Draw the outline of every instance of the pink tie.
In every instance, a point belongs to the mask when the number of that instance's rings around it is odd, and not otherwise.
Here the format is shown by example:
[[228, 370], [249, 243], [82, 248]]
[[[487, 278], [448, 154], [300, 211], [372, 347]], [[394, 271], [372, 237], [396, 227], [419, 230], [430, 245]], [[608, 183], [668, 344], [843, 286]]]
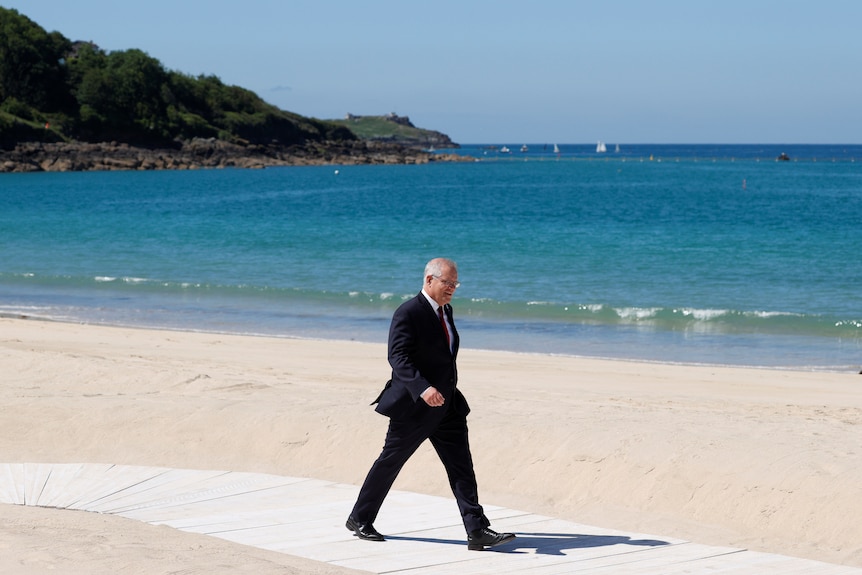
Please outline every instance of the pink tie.
[[450, 336], [443, 313], [443, 309], [440, 305], [438, 308], [438, 315], [447, 340], [447, 345], [451, 348]]

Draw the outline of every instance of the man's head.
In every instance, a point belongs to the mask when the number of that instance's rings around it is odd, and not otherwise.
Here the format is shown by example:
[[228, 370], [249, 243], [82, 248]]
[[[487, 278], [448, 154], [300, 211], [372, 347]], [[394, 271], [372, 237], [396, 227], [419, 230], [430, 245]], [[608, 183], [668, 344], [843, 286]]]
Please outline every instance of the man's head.
[[460, 285], [458, 281], [458, 272], [456, 263], [450, 259], [444, 258], [436, 258], [426, 263], [423, 287], [428, 295], [441, 305], [449, 304], [455, 291]]

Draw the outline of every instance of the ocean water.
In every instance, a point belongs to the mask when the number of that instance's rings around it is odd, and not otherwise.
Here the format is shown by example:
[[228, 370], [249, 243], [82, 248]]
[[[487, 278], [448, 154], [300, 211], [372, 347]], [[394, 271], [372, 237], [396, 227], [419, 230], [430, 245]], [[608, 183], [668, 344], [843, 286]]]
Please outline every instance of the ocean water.
[[[668, 362], [859, 371], [862, 357], [862, 146], [709, 146], [625, 145], [599, 155], [593, 146], [530, 144], [524, 153], [518, 143], [502, 154], [499, 146], [467, 146], [457, 151], [476, 161], [409, 166], [334, 166], [202, 171], [0, 174], [0, 314], [67, 321], [236, 333], [385, 342], [393, 309], [421, 288], [424, 262], [438, 255], [456, 259], [462, 284], [453, 302], [464, 347]], [[791, 161], [775, 161], [785, 151]]]

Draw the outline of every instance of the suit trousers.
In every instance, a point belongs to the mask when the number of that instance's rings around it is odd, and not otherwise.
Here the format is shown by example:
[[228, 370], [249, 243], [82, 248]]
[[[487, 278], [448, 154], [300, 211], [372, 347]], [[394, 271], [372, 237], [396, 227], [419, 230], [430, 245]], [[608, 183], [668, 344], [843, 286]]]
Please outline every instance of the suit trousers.
[[467, 533], [491, 525], [478, 501], [477, 485], [468, 438], [466, 418], [448, 405], [440, 408], [427, 408], [431, 411], [418, 423], [412, 420], [407, 421], [391, 420], [381, 454], [372, 466], [362, 486], [351, 515], [360, 525], [374, 522], [386, 496], [404, 465], [426, 439], [430, 441], [445, 468], [451, 489], [455, 497]]

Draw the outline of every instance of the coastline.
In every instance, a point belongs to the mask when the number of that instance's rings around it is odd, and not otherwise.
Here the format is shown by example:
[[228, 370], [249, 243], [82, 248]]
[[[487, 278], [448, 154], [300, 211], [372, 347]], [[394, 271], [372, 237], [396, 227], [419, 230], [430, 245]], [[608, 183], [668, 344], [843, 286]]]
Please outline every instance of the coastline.
[[[599, 333], [575, 331], [567, 337], [533, 331], [530, 338], [512, 338], [513, 326], [496, 327], [495, 322], [484, 323], [467, 315], [460, 321], [466, 332], [470, 332], [470, 349], [484, 351], [617, 362], [631, 362], [649, 365], [668, 365], [702, 367], [721, 367], [775, 371], [797, 371], [817, 373], [862, 374], [859, 363], [826, 362], [820, 363], [810, 361], [818, 356], [819, 351], [828, 351], [828, 342], [798, 337], [793, 349], [807, 349], [809, 362], [786, 363], [765, 361], [766, 357], [775, 360], [775, 356], [764, 353], [774, 335], [762, 337], [757, 334], [727, 336], [723, 346], [698, 347], [690, 336], [685, 338], [673, 331], [654, 332], [647, 338], [631, 331], [607, 329]], [[185, 316], [183, 308], [172, 308], [168, 302], [149, 310], [146, 320], [133, 312], [125, 316], [119, 308], [112, 313], [106, 308], [100, 308], [101, 318], [81, 308], [52, 314], [18, 305], [0, 311], [0, 318], [122, 328], [283, 339], [308, 339], [314, 341], [348, 341], [370, 343], [384, 343], [392, 311], [376, 310], [374, 314], [330, 315], [324, 309], [318, 313], [308, 313], [310, 304], [306, 299], [300, 307], [306, 312], [295, 315], [280, 315], [274, 323], [267, 310], [260, 314], [256, 308], [243, 308], [229, 317], [211, 308], [192, 317]], [[341, 336], [349, 332], [349, 340]], [[752, 351], [744, 349], [747, 342]]]
[[[862, 567], [862, 529], [856, 520], [862, 511], [860, 379], [854, 374], [667, 364], [463, 349], [459, 358], [460, 384], [471, 405], [471, 436], [482, 501], [600, 526], [622, 528]], [[313, 340], [100, 326], [0, 318], [0, 356], [9, 379], [2, 389], [4, 408], [0, 457], [3, 461], [94, 462], [273, 473], [359, 484], [378, 451], [387, 422], [367, 406], [388, 376], [384, 345], [349, 341]], [[396, 489], [448, 496], [446, 478], [429, 447], [423, 446], [396, 482]], [[130, 565], [142, 560], [140, 550], [129, 549]]]
[[311, 143], [304, 146], [256, 145], [241, 146], [212, 138], [197, 138], [179, 144], [174, 148], [149, 148], [114, 142], [89, 143], [85, 142], [54, 143], [20, 142], [11, 150], [0, 149], [0, 173], [141, 170], [182, 170], [216, 168], [245, 168], [256, 169], [281, 166], [390, 164], [419, 164], [444, 161], [472, 161], [454, 154], [435, 154], [396, 144], [368, 141]]
[[[3, 253], [10, 263], [2, 276], [3, 310], [76, 321], [268, 335], [383, 340], [397, 299], [415, 293], [402, 271], [408, 259], [421, 261], [427, 253], [452, 249], [469, 275], [457, 308], [471, 347], [714, 365], [798, 366], [802, 369], [860, 371], [862, 352], [854, 270], [835, 275], [860, 250], [848, 218], [834, 218], [834, 213], [852, 213], [857, 167], [820, 162], [798, 167], [720, 162], [710, 166], [629, 165], [622, 174], [612, 164], [573, 165], [522, 162], [513, 165], [444, 163], [416, 166], [307, 167], [303, 169], [228, 169], [7, 175]], [[458, 241], [447, 242], [432, 214], [432, 204], [406, 212], [398, 206], [413, 206], [444, 193], [454, 207], [451, 214]], [[389, 277], [366, 278], [356, 267], [371, 245]], [[609, 216], [618, 206], [631, 204], [632, 222], [582, 216], [584, 203]], [[691, 186], [686, 209], [662, 191]], [[659, 205], [686, 215], [680, 220], [654, 217]], [[747, 176], [750, 190], [714, 185], [713, 179], [736, 184]], [[740, 146], [718, 147], [724, 156], [741, 155]], [[708, 231], [697, 220], [724, 218]], [[680, 146], [674, 150], [698, 157], [702, 150]], [[655, 194], [638, 193], [641, 185], [657, 186]], [[642, 153], [632, 146], [619, 155]], [[524, 191], [506, 183], [524, 181]]]

